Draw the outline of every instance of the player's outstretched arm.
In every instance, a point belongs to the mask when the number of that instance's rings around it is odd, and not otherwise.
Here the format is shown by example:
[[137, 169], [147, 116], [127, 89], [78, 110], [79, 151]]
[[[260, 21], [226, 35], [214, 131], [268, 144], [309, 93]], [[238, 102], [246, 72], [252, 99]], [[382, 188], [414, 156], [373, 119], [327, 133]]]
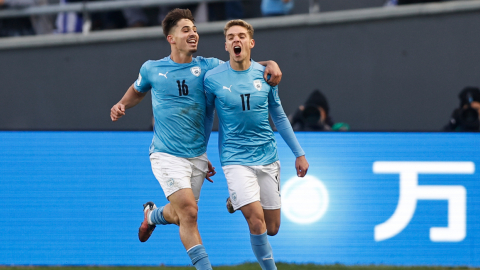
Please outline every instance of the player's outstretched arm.
[[305, 157], [305, 155], [304, 155], [296, 158], [295, 165], [297, 172], [297, 176], [300, 177], [304, 177], [307, 173], [309, 167], [309, 163], [307, 161]]
[[260, 64], [266, 67], [264, 73], [264, 78], [266, 82], [270, 85], [274, 87], [278, 85], [280, 82], [282, 77], [282, 73], [278, 65], [275, 61], [269, 60], [271, 61], [265, 61], [257, 62]]
[[135, 106], [136, 105], [141, 102], [141, 100], [145, 97], [146, 93], [141, 93], [134, 89], [133, 84], [132, 84], [127, 91], [120, 101], [111, 108], [111, 112], [110, 116], [112, 121], [116, 121], [121, 118], [125, 114], [125, 110]]

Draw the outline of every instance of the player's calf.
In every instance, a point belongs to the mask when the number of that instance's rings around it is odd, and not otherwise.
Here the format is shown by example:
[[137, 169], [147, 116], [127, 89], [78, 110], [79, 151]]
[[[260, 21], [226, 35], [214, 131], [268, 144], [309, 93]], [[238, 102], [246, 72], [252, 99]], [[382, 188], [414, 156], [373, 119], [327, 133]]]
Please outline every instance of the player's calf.
[[266, 231], [265, 233], [258, 235], [251, 234], [250, 237], [251, 244], [253, 252], [257, 259], [260, 265], [263, 270], [275, 270], [277, 269], [274, 261], [272, 249], [267, 237]]

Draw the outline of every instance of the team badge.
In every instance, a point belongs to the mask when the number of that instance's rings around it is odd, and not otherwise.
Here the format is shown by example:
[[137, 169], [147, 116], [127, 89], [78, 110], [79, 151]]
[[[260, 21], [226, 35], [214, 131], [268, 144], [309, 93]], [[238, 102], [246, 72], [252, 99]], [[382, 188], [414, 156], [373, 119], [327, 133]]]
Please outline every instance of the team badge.
[[237, 196], [236, 192], [233, 192], [232, 194], [232, 198], [235, 203], [237, 200]]
[[169, 187], [173, 187], [174, 183], [174, 179], [172, 178], [170, 178], [167, 182], [167, 186]]
[[261, 80], [254, 80], [253, 83], [255, 88], [259, 91], [262, 89], [262, 84]]
[[201, 74], [201, 68], [197, 66], [195, 67], [193, 67], [190, 69], [192, 74], [197, 77]]
[[140, 85], [142, 78], [141, 74], [139, 72], [139, 76], [137, 80], [137, 86], [141, 86]]

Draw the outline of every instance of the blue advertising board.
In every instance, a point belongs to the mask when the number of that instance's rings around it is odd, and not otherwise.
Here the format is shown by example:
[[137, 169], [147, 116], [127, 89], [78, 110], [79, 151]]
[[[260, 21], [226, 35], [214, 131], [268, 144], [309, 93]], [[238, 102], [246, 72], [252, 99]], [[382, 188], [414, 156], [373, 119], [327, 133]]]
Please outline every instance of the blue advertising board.
[[[277, 235], [269, 238], [276, 261], [302, 263], [361, 265], [372, 264], [407, 265], [480, 266], [480, 134], [468, 133], [296, 133], [310, 164], [307, 177], [300, 179], [296, 177], [293, 154], [277, 134], [277, 140], [281, 164], [282, 200], [282, 224]], [[151, 171], [147, 150], [153, 135], [149, 132], [0, 132], [0, 265], [189, 265], [190, 261], [179, 239], [176, 225], [158, 226], [147, 243], [138, 242], [137, 231], [143, 217], [143, 202], [154, 201], [158, 206], [168, 203]], [[228, 214], [224, 202], [228, 195], [226, 183], [218, 158], [217, 134], [213, 133], [206, 153], [218, 172], [213, 183], [205, 182], [199, 203], [199, 227], [205, 247], [213, 265], [232, 265], [255, 260], [250, 245], [248, 227], [241, 213]]]

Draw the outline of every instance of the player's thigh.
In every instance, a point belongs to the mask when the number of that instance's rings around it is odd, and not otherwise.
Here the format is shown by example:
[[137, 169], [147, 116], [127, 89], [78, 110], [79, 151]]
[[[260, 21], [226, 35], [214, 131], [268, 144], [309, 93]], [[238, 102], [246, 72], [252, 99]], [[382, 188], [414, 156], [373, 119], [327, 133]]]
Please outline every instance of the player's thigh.
[[201, 189], [203, 185], [208, 169], [208, 158], [206, 154], [206, 153], [202, 155], [194, 158], [190, 158], [188, 159], [192, 164], [191, 188], [195, 197], [195, 200], [198, 202], [200, 195]]
[[260, 201], [260, 188], [257, 181], [257, 177], [254, 169], [248, 166], [238, 165], [227, 165], [222, 167], [227, 181], [230, 196], [233, 208], [236, 210], [246, 205], [256, 201]]
[[160, 184], [164, 192], [167, 199], [173, 194], [178, 191], [184, 189], [191, 189], [191, 181], [192, 169], [191, 162], [184, 158], [178, 157], [164, 153], [159, 153], [157, 152], [150, 155], [152, 170], [157, 180]]
[[249, 204], [243, 206], [239, 209], [243, 212], [242, 213], [248, 222], [249, 219], [258, 219], [263, 220], [264, 218], [264, 211], [259, 201], [256, 201]]
[[275, 210], [281, 208], [281, 203], [280, 180], [280, 162], [276, 160], [276, 162], [266, 165], [260, 167], [257, 172], [258, 182], [260, 189], [260, 201], [264, 210]]

